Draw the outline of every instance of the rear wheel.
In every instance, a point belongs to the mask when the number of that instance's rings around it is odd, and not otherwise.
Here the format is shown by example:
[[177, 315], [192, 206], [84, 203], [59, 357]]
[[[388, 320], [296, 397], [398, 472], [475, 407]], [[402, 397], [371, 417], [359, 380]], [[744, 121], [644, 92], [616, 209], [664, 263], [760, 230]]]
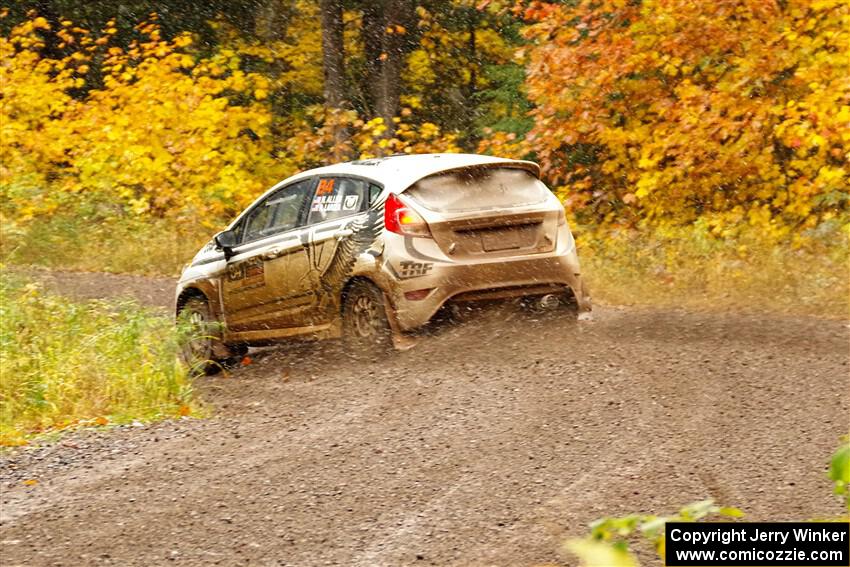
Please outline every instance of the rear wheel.
[[185, 322], [188, 328], [181, 344], [181, 359], [189, 367], [191, 372], [197, 374], [213, 374], [222, 369], [222, 363], [229, 357], [219, 357], [217, 353], [226, 352], [230, 353], [230, 349], [223, 345], [218, 337], [220, 333], [219, 324], [213, 317], [208, 303], [205, 299], [198, 297], [192, 297], [186, 301], [180, 310], [179, 315]]
[[364, 281], [355, 281], [348, 290], [345, 297], [342, 313], [344, 339], [349, 352], [356, 357], [362, 357], [387, 352], [392, 346], [392, 334], [387, 317], [383, 293], [374, 285]]

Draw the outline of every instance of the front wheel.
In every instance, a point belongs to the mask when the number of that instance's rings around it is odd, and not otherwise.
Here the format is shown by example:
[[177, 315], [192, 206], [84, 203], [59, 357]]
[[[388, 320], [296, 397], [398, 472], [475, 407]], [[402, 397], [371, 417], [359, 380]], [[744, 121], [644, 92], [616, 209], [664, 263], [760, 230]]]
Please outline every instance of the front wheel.
[[[182, 361], [187, 365], [193, 374], [214, 374], [222, 369], [222, 365], [230, 355], [230, 350], [220, 340], [220, 331], [219, 324], [212, 315], [209, 305], [205, 299], [197, 297], [192, 297], [186, 301], [180, 310], [178, 316], [186, 325], [181, 343], [180, 353]], [[228, 352], [228, 357], [223, 357], [218, 355], [222, 352]]]
[[388, 351], [392, 346], [392, 333], [387, 317], [384, 296], [380, 289], [368, 282], [356, 280], [348, 290], [345, 296], [342, 313], [344, 340], [348, 350], [352, 355], [359, 358]]

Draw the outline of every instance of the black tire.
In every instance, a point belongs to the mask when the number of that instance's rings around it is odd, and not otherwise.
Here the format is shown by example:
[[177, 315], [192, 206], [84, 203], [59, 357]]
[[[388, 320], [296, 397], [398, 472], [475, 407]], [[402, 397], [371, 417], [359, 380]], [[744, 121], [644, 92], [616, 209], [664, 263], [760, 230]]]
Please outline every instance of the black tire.
[[358, 280], [353, 283], [345, 295], [342, 311], [343, 335], [346, 350], [354, 357], [360, 359], [388, 352], [392, 347], [392, 332], [387, 317], [384, 296], [380, 289], [366, 281]]
[[236, 359], [241, 359], [248, 354], [250, 348], [248, 344], [244, 343], [237, 343], [235, 344], [227, 344], [226, 347], [229, 351], [229, 357]]
[[192, 297], [186, 301], [180, 310], [179, 317], [184, 319], [189, 327], [181, 345], [180, 354], [182, 360], [189, 368], [191, 373], [195, 375], [211, 375], [220, 371], [225, 360], [216, 356], [216, 352], [222, 350], [221, 340], [217, 338], [219, 334], [218, 323], [213, 317], [208, 303], [204, 298]]

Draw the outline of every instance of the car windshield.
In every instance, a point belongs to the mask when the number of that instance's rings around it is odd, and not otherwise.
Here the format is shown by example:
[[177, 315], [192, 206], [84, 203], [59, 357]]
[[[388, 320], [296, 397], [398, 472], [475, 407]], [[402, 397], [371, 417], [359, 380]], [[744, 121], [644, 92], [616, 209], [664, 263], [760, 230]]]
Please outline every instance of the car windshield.
[[431, 176], [420, 180], [404, 193], [428, 209], [444, 212], [457, 212], [470, 210], [497, 209], [537, 204], [546, 200], [549, 191], [543, 183], [528, 171], [512, 168], [471, 168]]

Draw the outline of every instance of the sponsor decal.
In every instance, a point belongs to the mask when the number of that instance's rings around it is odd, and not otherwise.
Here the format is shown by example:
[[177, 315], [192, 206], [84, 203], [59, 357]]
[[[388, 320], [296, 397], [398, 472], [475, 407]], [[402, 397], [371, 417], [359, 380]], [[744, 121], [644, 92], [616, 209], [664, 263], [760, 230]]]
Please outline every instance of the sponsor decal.
[[342, 210], [342, 195], [317, 195], [314, 199], [311, 206], [311, 211], [318, 212], [337, 212]]
[[360, 197], [357, 195], [349, 195], [345, 197], [343, 204], [343, 210], [349, 211], [357, 209]]
[[244, 289], [258, 287], [264, 285], [264, 278], [265, 266], [261, 257], [254, 257], [238, 263], [227, 265], [227, 277], [228, 281], [234, 283], [234, 287], [238, 289]]
[[399, 274], [401, 278], [408, 278], [424, 276], [432, 270], [434, 264], [431, 262], [424, 262], [402, 261], [400, 264], [400, 270]]
[[345, 225], [353, 233], [349, 236], [341, 239], [335, 248], [332, 256], [326, 267], [322, 270], [320, 252], [315, 245], [306, 247], [311, 267], [310, 278], [318, 283], [315, 287], [319, 310], [337, 311], [342, 287], [351, 275], [357, 258], [372, 247], [384, 229], [383, 222], [384, 212], [382, 208], [372, 210], [367, 214]]

